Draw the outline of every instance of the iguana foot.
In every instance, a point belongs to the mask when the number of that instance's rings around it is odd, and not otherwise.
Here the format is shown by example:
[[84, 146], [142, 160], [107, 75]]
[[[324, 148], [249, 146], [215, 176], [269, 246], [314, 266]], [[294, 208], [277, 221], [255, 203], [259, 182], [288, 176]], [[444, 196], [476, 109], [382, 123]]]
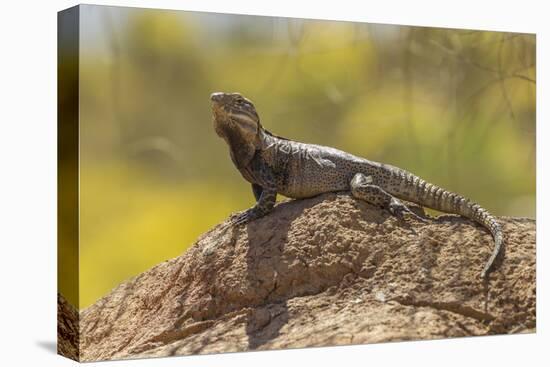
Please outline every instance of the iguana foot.
[[235, 214], [231, 216], [229, 221], [229, 225], [237, 226], [242, 224], [246, 224], [250, 222], [258, 217], [256, 213], [256, 211], [251, 208], [251, 209], [246, 210]]
[[392, 197], [388, 205], [388, 209], [391, 214], [395, 216], [401, 220], [405, 220], [405, 214], [411, 216], [417, 220], [426, 223], [430, 223], [426, 220], [415, 213], [398, 199], [394, 197]]

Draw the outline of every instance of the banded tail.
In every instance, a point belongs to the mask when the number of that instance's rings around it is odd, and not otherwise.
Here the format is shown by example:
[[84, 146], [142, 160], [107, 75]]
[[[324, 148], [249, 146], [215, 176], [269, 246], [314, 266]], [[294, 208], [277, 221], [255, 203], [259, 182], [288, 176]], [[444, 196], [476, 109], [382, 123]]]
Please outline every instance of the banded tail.
[[[460, 195], [446, 190], [428, 182], [406, 171], [402, 171], [394, 173], [401, 176], [401, 183], [398, 192], [405, 195], [401, 198], [429, 208], [444, 212], [461, 215], [475, 221], [485, 227], [492, 235], [495, 242], [493, 251], [481, 273], [481, 278], [486, 278], [489, 273], [493, 270], [495, 261], [504, 246], [504, 241], [502, 227], [490, 213], [479, 205]], [[401, 196], [396, 192], [396, 196]]]

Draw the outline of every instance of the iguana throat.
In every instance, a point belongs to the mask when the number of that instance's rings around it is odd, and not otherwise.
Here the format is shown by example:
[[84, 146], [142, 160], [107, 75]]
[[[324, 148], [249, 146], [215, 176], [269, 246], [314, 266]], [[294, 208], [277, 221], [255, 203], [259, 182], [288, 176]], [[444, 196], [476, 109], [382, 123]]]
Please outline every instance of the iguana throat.
[[262, 146], [262, 137], [264, 133], [263, 129], [260, 123], [259, 117], [252, 102], [238, 93], [224, 93], [218, 92], [211, 95], [214, 128], [217, 134], [225, 140], [229, 146], [232, 160], [237, 167], [241, 168], [247, 165], [253, 157], [255, 153]]

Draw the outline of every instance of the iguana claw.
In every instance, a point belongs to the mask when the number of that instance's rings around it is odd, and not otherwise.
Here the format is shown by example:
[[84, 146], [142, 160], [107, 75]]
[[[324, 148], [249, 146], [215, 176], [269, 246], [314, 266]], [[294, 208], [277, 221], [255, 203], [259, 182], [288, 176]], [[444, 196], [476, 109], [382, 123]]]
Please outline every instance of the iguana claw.
[[428, 223], [428, 221], [415, 213], [409, 208], [404, 204], [396, 198], [392, 198], [388, 206], [388, 210], [391, 211], [389, 212], [398, 218], [403, 220], [404, 219], [404, 214], [406, 213], [411, 216], [417, 220], [422, 222], [424, 223]]
[[238, 225], [245, 224], [251, 221], [256, 217], [252, 209], [249, 209], [233, 215], [232, 215], [229, 221], [229, 224], [237, 226]]

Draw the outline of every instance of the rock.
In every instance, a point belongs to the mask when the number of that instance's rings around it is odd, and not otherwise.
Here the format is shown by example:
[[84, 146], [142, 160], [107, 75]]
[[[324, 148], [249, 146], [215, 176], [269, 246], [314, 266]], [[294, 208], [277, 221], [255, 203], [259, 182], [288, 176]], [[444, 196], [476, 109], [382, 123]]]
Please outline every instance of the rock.
[[221, 224], [201, 236], [189, 250], [179, 257], [162, 263], [122, 284], [80, 314], [81, 338], [81, 359], [85, 361], [320, 346], [527, 332], [535, 331], [535, 220], [521, 218], [500, 218], [507, 239], [505, 256], [486, 284], [479, 274], [492, 249], [493, 240], [485, 229], [464, 218], [449, 215], [441, 216], [427, 224], [409, 220], [405, 223], [379, 209], [344, 194], [325, 194], [314, 198], [280, 203], [271, 214], [247, 225], [234, 228]]
[[58, 341], [57, 348], [59, 354], [77, 361], [79, 360], [79, 351], [78, 347], [79, 341], [79, 314], [77, 309], [72, 305], [58, 292], [57, 299], [57, 337]]

